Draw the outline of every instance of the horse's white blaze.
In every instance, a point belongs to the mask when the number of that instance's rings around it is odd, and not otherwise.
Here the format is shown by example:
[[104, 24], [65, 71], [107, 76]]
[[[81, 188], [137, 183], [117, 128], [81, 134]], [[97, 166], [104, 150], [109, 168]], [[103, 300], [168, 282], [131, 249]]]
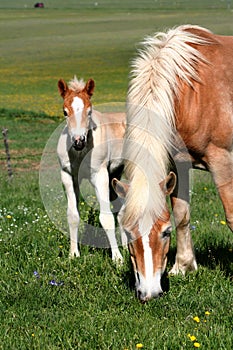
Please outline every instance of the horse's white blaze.
[[75, 120], [75, 124], [72, 124], [71, 128], [70, 129], [71, 137], [74, 137], [75, 139], [81, 136], [81, 135], [85, 135], [87, 131], [86, 128], [87, 127], [83, 127], [82, 122], [82, 116], [84, 108], [84, 104], [82, 99], [76, 96], [76, 98], [75, 96], [71, 105], [74, 112]]
[[154, 272], [154, 267], [152, 249], [150, 246], [149, 234], [147, 234], [142, 237], [143, 251], [144, 257], [145, 277], [141, 274], [139, 274], [138, 284], [136, 285], [137, 289], [141, 294], [141, 298], [146, 300], [154, 296], [158, 296], [162, 292], [161, 283], [160, 285], [161, 277], [161, 270], [159, 269], [158, 271]]

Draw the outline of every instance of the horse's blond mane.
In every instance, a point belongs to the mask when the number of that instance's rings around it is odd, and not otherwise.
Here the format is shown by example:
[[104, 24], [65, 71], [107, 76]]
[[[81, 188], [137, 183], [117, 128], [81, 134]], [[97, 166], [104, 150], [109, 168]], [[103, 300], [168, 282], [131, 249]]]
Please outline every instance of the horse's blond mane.
[[181, 26], [159, 34], [146, 38], [141, 49], [132, 64], [131, 81], [129, 86], [127, 106], [127, 129], [125, 138], [124, 157], [126, 161], [125, 173], [131, 184], [126, 200], [126, 207], [123, 222], [124, 226], [130, 222], [131, 226], [135, 225], [138, 218], [142, 217], [141, 224], [141, 232], [147, 229], [159, 217], [164, 206], [164, 197], [159, 184], [167, 175], [169, 160], [168, 154], [171, 150], [175, 127], [174, 97], [179, 95], [179, 79], [192, 86], [192, 81], [199, 81], [197, 70], [197, 62], [207, 62], [199, 51], [189, 44], [204, 45], [211, 43], [191, 33], [189, 29], [203, 30], [207, 33], [209, 31], [197, 26]]
[[83, 79], [77, 79], [76, 74], [73, 79], [69, 81], [68, 85], [70, 89], [77, 93], [81, 92], [84, 88], [85, 87], [85, 83]]

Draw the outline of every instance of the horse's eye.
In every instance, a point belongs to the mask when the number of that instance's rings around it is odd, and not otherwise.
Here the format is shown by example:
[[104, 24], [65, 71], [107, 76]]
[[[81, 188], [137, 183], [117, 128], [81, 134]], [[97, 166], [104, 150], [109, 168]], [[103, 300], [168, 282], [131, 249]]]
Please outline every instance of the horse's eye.
[[164, 238], [165, 239], [170, 237], [172, 230], [172, 226], [170, 226], [166, 228], [162, 233], [162, 238]]
[[68, 117], [68, 112], [67, 114], [66, 110], [63, 111], [65, 117]]

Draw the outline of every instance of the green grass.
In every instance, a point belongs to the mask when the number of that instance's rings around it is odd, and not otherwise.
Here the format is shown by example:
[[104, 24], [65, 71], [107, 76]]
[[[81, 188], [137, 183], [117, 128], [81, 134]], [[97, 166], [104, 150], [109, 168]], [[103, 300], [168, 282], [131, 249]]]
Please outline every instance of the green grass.
[[[136, 344], [142, 343], [145, 349], [193, 349], [194, 345], [187, 334], [195, 336], [202, 349], [232, 349], [232, 276], [233, 270], [232, 255], [233, 235], [226, 226], [223, 210], [209, 174], [194, 171], [191, 207], [194, 245], [199, 267], [197, 272], [170, 278], [165, 281], [169, 289], [163, 298], [141, 305], [135, 297], [131, 267], [127, 251], [122, 251], [126, 261], [122, 269], [116, 269], [109, 256], [109, 250], [81, 246], [81, 257], [72, 261], [68, 260], [69, 246], [68, 237], [57, 229], [47, 215], [40, 196], [38, 171], [42, 151], [50, 136], [62, 120], [55, 116], [61, 115], [61, 101], [57, 91], [57, 80], [62, 77], [68, 80], [75, 74], [86, 79], [92, 76], [97, 82], [94, 104], [124, 102], [128, 83], [129, 63], [135, 52], [136, 44], [146, 35], [170, 26], [188, 22], [203, 25], [218, 33], [233, 34], [232, 11], [224, 9], [210, 9], [208, 1], [203, 1], [203, 9], [189, 7], [169, 10], [163, 3], [163, 9], [154, 8], [152, 1], [144, 2], [119, 1], [119, 7], [114, 6], [116, 2], [102, 1], [98, 9], [92, 9], [88, 0], [76, 8], [74, 1], [46, 1], [46, 9], [39, 11], [30, 8], [35, 2], [23, 1], [0, 1], [0, 31], [5, 34], [0, 36], [0, 69], [1, 73], [0, 90], [0, 115], [1, 125], [9, 129], [9, 142], [14, 178], [8, 182], [3, 143], [0, 152], [0, 201], [0, 350], [86, 349], [113, 350], [136, 349]], [[172, 266], [175, 253], [175, 234], [173, 234], [168, 268]], [[81, 217], [90, 217], [90, 208], [86, 205], [82, 207]], [[138, 8], [144, 3], [148, 3], [147, 9]], [[53, 279], [62, 285], [51, 285]], [[200, 318], [199, 324], [194, 319], [195, 315]], [[27, 9], [22, 4], [29, 4]], [[204, 315], [207, 310], [211, 315]]]
[[[69, 81], [75, 73], [85, 79], [92, 77], [96, 80], [96, 92], [94, 96], [94, 103], [99, 104], [104, 102], [125, 101], [131, 60], [135, 53], [136, 44], [146, 36], [160, 30], [184, 23], [190, 23], [203, 25], [220, 34], [232, 34], [232, 11], [225, 8], [217, 9], [205, 7], [203, 1], [203, 8], [183, 8], [169, 10], [165, 8], [153, 8], [149, 7], [141, 10], [132, 6], [132, 1], [118, 1], [119, 6], [113, 9], [110, 5], [111, 1], [105, 1], [101, 9], [86, 8], [83, 1], [81, 8], [65, 8], [61, 6], [62, 1], [50, 1], [51, 4], [57, 3], [58, 9], [50, 7], [43, 9], [24, 8], [22, 5], [20, 9], [14, 8], [0, 10], [0, 32], [4, 34], [0, 38], [0, 50], [1, 54], [0, 63], [1, 76], [0, 85], [0, 106], [7, 109], [11, 108], [44, 113], [54, 116], [59, 115], [61, 102], [57, 89], [57, 81], [62, 77]], [[28, 2], [8, 1], [8, 6], [15, 7]], [[127, 3], [131, 11], [124, 8]], [[0, 0], [0, 7], [4, 2]], [[72, 4], [68, 0], [65, 4]]]

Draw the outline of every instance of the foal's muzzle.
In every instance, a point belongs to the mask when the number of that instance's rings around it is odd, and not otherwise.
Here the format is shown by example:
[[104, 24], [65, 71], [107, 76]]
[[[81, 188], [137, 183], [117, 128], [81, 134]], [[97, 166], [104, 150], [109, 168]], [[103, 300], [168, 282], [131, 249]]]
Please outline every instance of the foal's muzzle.
[[82, 135], [77, 139], [73, 139], [73, 145], [72, 145], [75, 150], [77, 151], [81, 151], [86, 145], [86, 137], [83, 135]]

